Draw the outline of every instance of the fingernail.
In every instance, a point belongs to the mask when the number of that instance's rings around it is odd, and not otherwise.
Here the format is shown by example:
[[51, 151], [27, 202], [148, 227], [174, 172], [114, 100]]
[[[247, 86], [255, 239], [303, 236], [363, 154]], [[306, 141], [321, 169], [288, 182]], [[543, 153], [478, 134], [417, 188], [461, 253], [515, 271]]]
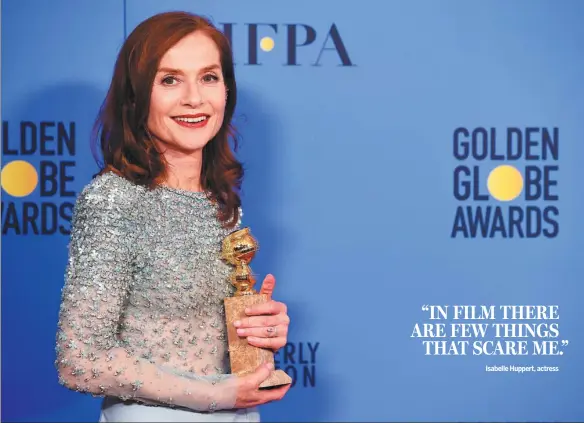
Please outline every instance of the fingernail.
[[237, 327], [241, 326], [241, 321], [238, 320], [234, 322], [234, 326]]
[[245, 330], [243, 329], [237, 329], [237, 333], [238, 335], [242, 335], [245, 334]]

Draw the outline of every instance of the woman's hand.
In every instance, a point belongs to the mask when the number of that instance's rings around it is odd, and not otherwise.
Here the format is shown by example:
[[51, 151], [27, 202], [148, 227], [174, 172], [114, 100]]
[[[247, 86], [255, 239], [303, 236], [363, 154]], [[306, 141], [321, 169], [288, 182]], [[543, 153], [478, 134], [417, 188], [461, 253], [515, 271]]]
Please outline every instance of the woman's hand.
[[245, 310], [246, 315], [250, 317], [239, 320], [234, 323], [237, 328], [237, 332], [240, 337], [246, 337], [249, 344], [259, 347], [271, 349], [275, 352], [287, 344], [287, 336], [290, 319], [287, 313], [287, 307], [284, 303], [275, 301], [271, 299], [272, 293], [275, 286], [275, 280], [274, 276], [269, 274], [265, 278], [259, 293], [268, 295], [269, 300], [261, 304], [257, 304]]
[[237, 396], [234, 408], [246, 408], [253, 407], [274, 401], [282, 399], [291, 386], [290, 384], [270, 389], [259, 389], [260, 384], [266, 380], [274, 369], [269, 364], [262, 364], [252, 373], [238, 378]]

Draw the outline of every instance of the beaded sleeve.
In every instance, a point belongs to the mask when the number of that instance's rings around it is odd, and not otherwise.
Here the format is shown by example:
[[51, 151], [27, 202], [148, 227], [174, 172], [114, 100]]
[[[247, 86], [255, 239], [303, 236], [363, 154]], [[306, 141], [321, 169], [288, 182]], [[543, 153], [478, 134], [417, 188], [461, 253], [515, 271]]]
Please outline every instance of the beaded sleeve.
[[55, 364], [59, 374], [59, 382], [69, 389], [99, 396], [111, 396], [153, 404], [183, 407], [199, 411], [210, 411], [234, 408], [237, 391], [237, 378], [232, 375], [197, 375], [191, 372], [180, 372], [164, 367], [145, 358], [129, 354], [118, 336], [120, 319], [133, 282], [132, 261], [137, 228], [128, 210], [135, 205], [119, 190], [106, 190], [87, 187], [78, 197], [73, 216], [66, 275], [59, 314]]

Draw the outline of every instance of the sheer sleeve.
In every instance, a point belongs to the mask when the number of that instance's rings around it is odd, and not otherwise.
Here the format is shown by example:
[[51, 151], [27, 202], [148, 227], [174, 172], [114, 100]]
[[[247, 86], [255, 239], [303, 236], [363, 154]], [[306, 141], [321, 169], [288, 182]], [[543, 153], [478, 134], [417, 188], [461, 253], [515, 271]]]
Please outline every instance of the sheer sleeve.
[[56, 344], [56, 366], [61, 384], [69, 389], [99, 396], [111, 396], [148, 403], [183, 407], [199, 411], [210, 411], [234, 408], [237, 391], [237, 379], [236, 375], [197, 376], [191, 373], [181, 374], [159, 366], [147, 360], [129, 354], [117, 337], [118, 326], [132, 281], [132, 246], [135, 241], [137, 228], [132, 222], [131, 214], [132, 202], [119, 190], [86, 189], [78, 196], [73, 217], [68, 260], [60, 308]]

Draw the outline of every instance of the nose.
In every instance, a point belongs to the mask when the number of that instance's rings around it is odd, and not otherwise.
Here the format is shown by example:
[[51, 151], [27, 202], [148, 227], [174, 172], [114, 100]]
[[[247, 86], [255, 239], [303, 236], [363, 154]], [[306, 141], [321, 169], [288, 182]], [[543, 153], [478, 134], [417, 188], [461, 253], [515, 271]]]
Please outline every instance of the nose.
[[198, 106], [203, 102], [203, 98], [201, 90], [199, 85], [195, 83], [188, 83], [190, 84], [185, 84], [186, 86], [183, 99], [183, 105], [194, 107]]

